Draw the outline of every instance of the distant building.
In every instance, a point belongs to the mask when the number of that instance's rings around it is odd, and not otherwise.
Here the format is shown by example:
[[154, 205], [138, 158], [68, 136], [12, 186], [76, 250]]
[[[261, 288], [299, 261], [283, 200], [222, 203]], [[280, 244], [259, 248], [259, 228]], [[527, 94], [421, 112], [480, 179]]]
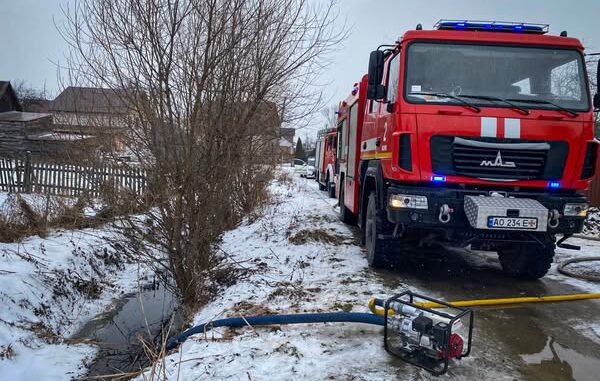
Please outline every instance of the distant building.
[[23, 111], [16, 94], [9, 81], [0, 81], [0, 113], [4, 112], [15, 111]]
[[0, 156], [7, 157], [22, 157], [27, 154], [37, 157], [50, 158], [63, 161], [77, 159], [88, 156], [96, 144], [93, 137], [79, 134], [61, 134], [53, 131], [51, 114], [45, 113], [35, 113], [16, 111], [0, 112]]
[[41, 98], [25, 98], [21, 100], [22, 108], [24, 112], [45, 113], [49, 113], [50, 109], [50, 100], [45, 99]]
[[127, 93], [123, 90], [83, 87], [67, 87], [57, 98], [50, 103], [49, 110], [53, 117], [55, 131], [71, 133], [77, 132], [96, 136], [102, 144], [104, 149], [110, 151], [120, 151], [124, 148], [122, 141], [130, 114], [130, 107], [128, 106]]
[[295, 128], [280, 128], [279, 150], [280, 158], [280, 162], [290, 162], [294, 155], [294, 151], [295, 145], [294, 147]]

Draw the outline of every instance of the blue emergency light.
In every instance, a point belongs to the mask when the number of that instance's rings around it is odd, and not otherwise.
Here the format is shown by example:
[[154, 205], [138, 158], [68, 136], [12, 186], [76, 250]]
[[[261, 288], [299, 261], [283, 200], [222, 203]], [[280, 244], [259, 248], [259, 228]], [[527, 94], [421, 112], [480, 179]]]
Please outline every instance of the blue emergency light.
[[548, 187], [553, 189], [560, 188], [560, 183], [558, 182], [554, 182], [552, 181], [548, 183]]
[[527, 33], [544, 34], [548, 32], [549, 26], [548, 24], [517, 23], [511, 22], [483, 21], [455, 20], [440, 20], [435, 24], [434, 28], [440, 30], [460, 30], [505, 32], [522, 33]]
[[432, 182], [444, 182], [446, 181], [446, 177], [444, 176], [435, 175], [433, 176], [432, 177]]

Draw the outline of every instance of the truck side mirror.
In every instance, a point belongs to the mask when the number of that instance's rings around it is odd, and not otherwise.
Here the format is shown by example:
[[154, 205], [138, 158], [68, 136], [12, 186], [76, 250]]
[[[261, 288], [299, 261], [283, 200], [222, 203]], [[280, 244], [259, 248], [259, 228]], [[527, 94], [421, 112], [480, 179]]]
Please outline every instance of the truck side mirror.
[[598, 60], [597, 70], [596, 75], [596, 93], [593, 100], [593, 105], [595, 109], [600, 109], [600, 60]]
[[367, 98], [373, 100], [379, 100], [385, 98], [385, 86], [381, 84], [383, 78], [384, 60], [384, 55], [383, 51], [376, 50], [371, 52], [370, 55], [368, 71], [368, 75]]

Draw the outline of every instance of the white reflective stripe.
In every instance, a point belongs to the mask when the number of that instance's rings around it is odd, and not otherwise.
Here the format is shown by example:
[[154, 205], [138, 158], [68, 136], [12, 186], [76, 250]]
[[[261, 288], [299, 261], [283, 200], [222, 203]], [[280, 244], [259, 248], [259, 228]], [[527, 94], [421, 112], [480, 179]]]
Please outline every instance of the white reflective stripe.
[[497, 118], [493, 117], [481, 117], [481, 136], [484, 137], [497, 137]]
[[520, 139], [520, 119], [516, 119], [506, 118], [505, 121], [505, 127], [504, 132], [505, 138], [513, 138]]
[[376, 150], [377, 146], [376, 144], [378, 140], [378, 138], [372, 138], [361, 142], [361, 151], [367, 151]]

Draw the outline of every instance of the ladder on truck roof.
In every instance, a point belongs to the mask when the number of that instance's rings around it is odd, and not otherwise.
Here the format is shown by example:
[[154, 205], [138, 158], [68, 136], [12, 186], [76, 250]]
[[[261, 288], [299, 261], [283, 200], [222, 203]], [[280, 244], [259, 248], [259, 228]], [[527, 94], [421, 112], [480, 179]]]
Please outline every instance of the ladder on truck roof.
[[317, 133], [317, 138], [321, 138], [330, 133], [332, 133], [336, 132], [336, 128], [327, 128], [325, 129], [319, 130]]

